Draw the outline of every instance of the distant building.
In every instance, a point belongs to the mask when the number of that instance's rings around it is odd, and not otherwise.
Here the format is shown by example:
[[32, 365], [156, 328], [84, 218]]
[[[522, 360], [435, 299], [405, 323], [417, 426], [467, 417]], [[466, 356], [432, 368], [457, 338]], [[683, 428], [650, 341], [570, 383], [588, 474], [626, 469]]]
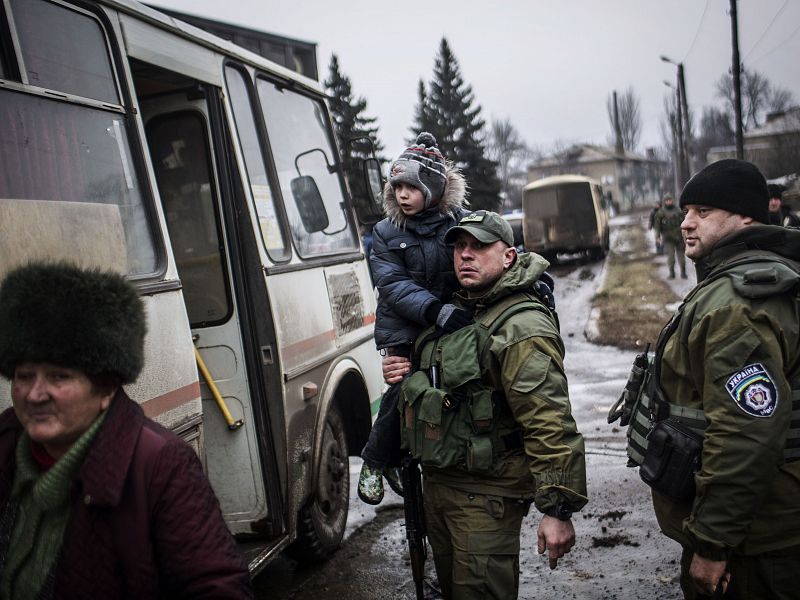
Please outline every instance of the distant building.
[[593, 178], [601, 182], [607, 195], [606, 199], [619, 210], [627, 210], [640, 206], [650, 206], [662, 196], [663, 192], [671, 188], [666, 164], [656, 159], [652, 151], [648, 149], [647, 156], [626, 151], [618, 152], [613, 148], [588, 144], [579, 144], [571, 147], [567, 150], [545, 158], [528, 167], [528, 182], [554, 175], [571, 174], [582, 175]]
[[148, 5], [154, 9], [206, 31], [221, 38], [232, 42], [257, 54], [314, 80], [318, 80], [318, 74], [316, 52], [316, 44], [227, 23], [180, 12], [158, 6]]
[[[800, 172], [800, 107], [795, 107], [784, 111], [770, 114], [763, 125], [743, 133], [744, 158], [758, 166], [768, 179]], [[710, 148], [707, 158], [709, 163], [725, 158], [734, 158], [736, 154], [735, 146], [719, 146]]]

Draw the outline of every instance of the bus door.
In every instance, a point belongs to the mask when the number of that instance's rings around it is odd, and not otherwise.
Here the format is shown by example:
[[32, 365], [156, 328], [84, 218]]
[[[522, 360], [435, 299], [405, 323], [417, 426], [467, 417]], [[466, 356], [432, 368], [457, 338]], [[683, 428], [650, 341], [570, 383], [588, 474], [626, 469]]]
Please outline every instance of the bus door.
[[255, 414], [242, 329], [241, 294], [237, 294], [231, 244], [225, 220], [218, 174], [221, 163], [216, 160], [207, 95], [216, 89], [194, 84], [180, 92], [140, 99], [145, 131], [170, 240], [197, 349], [230, 414], [228, 421], [201, 373], [205, 444], [208, 475], [219, 500], [225, 518], [234, 533], [279, 533], [283, 526], [270, 526], [259, 532], [252, 524], [281, 521], [279, 515], [270, 514], [269, 492], [264, 484], [272, 471], [261, 464], [259, 446], [264, 435]]

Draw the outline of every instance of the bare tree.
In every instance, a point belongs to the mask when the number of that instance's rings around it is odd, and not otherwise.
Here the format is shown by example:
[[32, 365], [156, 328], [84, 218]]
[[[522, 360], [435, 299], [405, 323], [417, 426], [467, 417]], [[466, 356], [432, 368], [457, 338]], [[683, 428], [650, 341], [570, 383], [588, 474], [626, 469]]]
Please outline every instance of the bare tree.
[[[741, 75], [742, 115], [744, 131], [757, 127], [762, 124], [767, 113], [787, 109], [794, 101], [792, 93], [787, 89], [771, 84], [766, 77], [756, 71], [742, 68]], [[725, 100], [729, 114], [735, 114], [734, 103], [733, 79], [731, 73], [726, 73], [716, 83], [717, 96]]]
[[527, 163], [536, 159], [536, 153], [530, 149], [508, 118], [499, 120], [492, 119], [487, 144], [487, 153], [490, 159], [498, 163], [498, 175], [501, 185], [501, 194], [504, 199], [500, 209], [511, 210], [521, 207], [521, 190], [527, 179]]
[[[632, 87], [628, 87], [625, 91], [618, 95], [618, 107], [620, 131], [622, 138], [623, 148], [627, 151], [634, 151], [638, 146], [642, 128], [640, 108], [640, 101]], [[615, 131], [614, 115], [613, 94], [609, 94], [607, 101], [607, 110], [612, 132]], [[614, 133], [609, 139], [609, 145], [615, 145]]]
[[785, 88], [775, 85], [770, 85], [767, 101], [767, 107], [768, 113], [779, 112], [783, 112], [795, 104], [794, 97], [791, 91]]
[[706, 164], [708, 152], [712, 147], [719, 146], [728, 146], [734, 144], [734, 132], [731, 125], [733, 118], [729, 113], [724, 110], [711, 106], [705, 106], [701, 117], [699, 134], [695, 139], [695, 151], [702, 164], [701, 166]]

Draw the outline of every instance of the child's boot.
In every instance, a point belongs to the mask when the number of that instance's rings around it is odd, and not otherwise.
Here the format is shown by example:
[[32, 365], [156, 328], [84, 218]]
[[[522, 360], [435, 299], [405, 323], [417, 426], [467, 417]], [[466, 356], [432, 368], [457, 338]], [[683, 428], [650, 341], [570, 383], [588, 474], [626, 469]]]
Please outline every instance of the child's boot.
[[379, 468], [374, 468], [364, 463], [360, 472], [357, 491], [360, 499], [366, 503], [373, 505], [379, 504], [382, 500], [384, 495], [383, 482], [383, 470]]

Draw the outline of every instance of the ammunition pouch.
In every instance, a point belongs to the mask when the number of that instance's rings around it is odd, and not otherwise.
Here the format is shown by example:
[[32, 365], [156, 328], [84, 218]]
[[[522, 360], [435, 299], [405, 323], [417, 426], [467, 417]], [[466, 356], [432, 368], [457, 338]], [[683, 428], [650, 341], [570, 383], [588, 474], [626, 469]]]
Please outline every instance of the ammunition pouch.
[[627, 466], [634, 467], [642, 464], [649, 443], [647, 437], [651, 430], [656, 419], [657, 402], [660, 398], [660, 394], [653, 371], [652, 365], [643, 379], [641, 389], [632, 407], [630, 421], [627, 433], [627, 447], [628, 461]]
[[641, 465], [648, 445], [647, 437], [655, 420], [655, 399], [659, 391], [654, 377], [654, 362], [649, 360], [646, 352], [637, 355], [624, 389], [615, 403], [609, 411], [607, 419], [609, 424], [619, 420], [622, 426], [628, 426], [627, 441], [628, 467], [633, 467]]
[[448, 391], [431, 387], [426, 371], [418, 371], [403, 384], [400, 407], [403, 411], [402, 443], [423, 466], [439, 468], [460, 467], [470, 471], [488, 472], [492, 467], [495, 449], [502, 450], [502, 444], [497, 444], [493, 411], [494, 405], [491, 391], [483, 389]]
[[[619, 419], [621, 426], [627, 426], [643, 391], [648, 373], [647, 365], [641, 365], [641, 359], [642, 355], [638, 355], [634, 363], [625, 386], [618, 399], [609, 411], [607, 419], [609, 425]], [[644, 361], [648, 361], [645, 356]]]
[[703, 440], [703, 436], [674, 418], [668, 418], [655, 424], [647, 437], [648, 444], [639, 471], [641, 479], [654, 490], [675, 501], [683, 501], [694, 497], [695, 493], [694, 474], [700, 469]]

